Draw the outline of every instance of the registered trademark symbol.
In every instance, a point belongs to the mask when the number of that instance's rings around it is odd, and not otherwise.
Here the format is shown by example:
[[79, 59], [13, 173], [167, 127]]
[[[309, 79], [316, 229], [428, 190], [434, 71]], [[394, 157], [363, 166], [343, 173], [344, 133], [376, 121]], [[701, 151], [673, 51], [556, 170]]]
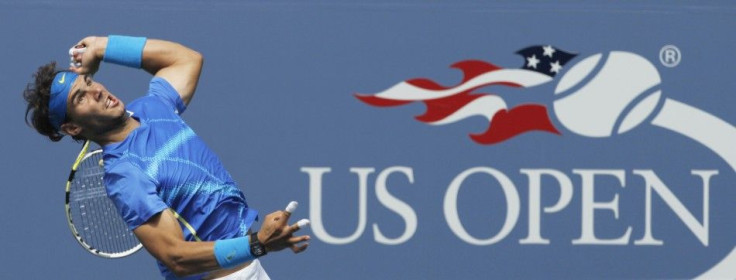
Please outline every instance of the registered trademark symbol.
[[682, 55], [680, 51], [676, 46], [672, 45], [666, 45], [660, 50], [659, 57], [660, 61], [664, 66], [672, 68], [677, 66], [680, 62], [682, 58]]

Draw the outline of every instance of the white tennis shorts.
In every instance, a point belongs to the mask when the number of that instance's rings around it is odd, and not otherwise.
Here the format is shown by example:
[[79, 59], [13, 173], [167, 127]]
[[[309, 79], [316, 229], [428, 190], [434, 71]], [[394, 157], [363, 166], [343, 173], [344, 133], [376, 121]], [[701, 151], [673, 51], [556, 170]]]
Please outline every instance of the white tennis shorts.
[[251, 261], [251, 264], [229, 275], [219, 278], [214, 280], [270, 280], [268, 275], [261, 265], [258, 259]]

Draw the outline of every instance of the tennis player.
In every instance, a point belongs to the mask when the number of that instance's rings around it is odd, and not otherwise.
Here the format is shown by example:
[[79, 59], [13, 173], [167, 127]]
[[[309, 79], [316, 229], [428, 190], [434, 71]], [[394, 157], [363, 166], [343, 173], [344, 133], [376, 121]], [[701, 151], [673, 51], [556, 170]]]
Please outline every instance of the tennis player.
[[[28, 103], [26, 118], [39, 133], [57, 142], [66, 134], [77, 140], [90, 140], [102, 146], [107, 193], [128, 225], [150, 254], [156, 258], [162, 275], [168, 279], [270, 279], [257, 259], [269, 252], [289, 248], [297, 254], [307, 248], [309, 235], [293, 236], [300, 226], [288, 224], [289, 212], [277, 211], [265, 216], [260, 231], [250, 233], [251, 225], [257, 218], [257, 211], [249, 207], [243, 194], [217, 157], [179, 116], [187, 107], [195, 92], [204, 60], [198, 52], [174, 42], [127, 36], [85, 37], [70, 49], [71, 68], [58, 71], [54, 62], [39, 68], [24, 92], [24, 98]], [[142, 69], [153, 75], [147, 94], [126, 105], [100, 83], [92, 79], [102, 61]], [[178, 222], [175, 213], [179, 214], [192, 228]]]

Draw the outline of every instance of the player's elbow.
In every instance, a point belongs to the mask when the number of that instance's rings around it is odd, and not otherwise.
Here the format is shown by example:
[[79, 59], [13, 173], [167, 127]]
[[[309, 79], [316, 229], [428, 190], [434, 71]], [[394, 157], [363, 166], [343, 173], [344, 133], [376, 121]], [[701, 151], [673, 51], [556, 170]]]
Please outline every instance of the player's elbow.
[[162, 260], [165, 266], [174, 274], [179, 278], [188, 276], [198, 273], [184, 260], [184, 256], [179, 254], [172, 254], [168, 256], [167, 255], [166, 260]]
[[202, 65], [204, 61], [204, 57], [201, 53], [197, 52], [196, 53], [195, 58], [194, 58], [197, 63], [201, 65]]
[[196, 85], [196, 82], [202, 70], [204, 61], [204, 58], [202, 54], [196, 51], [192, 50], [188, 56], [187, 60], [187, 64], [193, 76], [192, 82], [193, 80]]
[[204, 61], [204, 58], [202, 54], [196, 51], [192, 50], [189, 56], [190, 63], [191, 63], [197, 67], [199, 69], [201, 69], [203, 65]]
[[190, 276], [202, 272], [198, 270], [195, 264], [191, 259], [187, 257], [185, 250], [181, 250], [182, 246], [172, 246], [172, 249], [168, 250], [165, 254], [158, 259], [174, 274], [178, 277]]
[[198, 76], [201, 71], [203, 64], [204, 60], [203, 55], [199, 52], [189, 48], [185, 48], [177, 57], [177, 61], [174, 63], [181, 69], [185, 69], [183, 73], [187, 73]]
[[184, 267], [180, 266], [175, 266], [177, 267], [169, 267], [170, 271], [178, 278], [182, 278], [190, 276], [194, 274], [191, 270], [189, 270]]

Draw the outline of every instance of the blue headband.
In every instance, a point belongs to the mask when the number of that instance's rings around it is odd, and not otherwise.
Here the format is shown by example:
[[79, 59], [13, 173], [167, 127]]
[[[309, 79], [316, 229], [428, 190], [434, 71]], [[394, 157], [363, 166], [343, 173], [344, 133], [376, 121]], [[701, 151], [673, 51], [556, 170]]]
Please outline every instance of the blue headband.
[[52, 83], [49, 104], [49, 121], [56, 130], [60, 130], [60, 127], [66, 118], [67, 102], [69, 92], [74, 82], [78, 76], [75, 72], [63, 71], [58, 73], [57, 73]]

